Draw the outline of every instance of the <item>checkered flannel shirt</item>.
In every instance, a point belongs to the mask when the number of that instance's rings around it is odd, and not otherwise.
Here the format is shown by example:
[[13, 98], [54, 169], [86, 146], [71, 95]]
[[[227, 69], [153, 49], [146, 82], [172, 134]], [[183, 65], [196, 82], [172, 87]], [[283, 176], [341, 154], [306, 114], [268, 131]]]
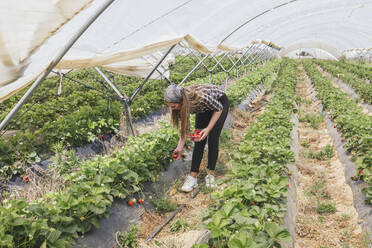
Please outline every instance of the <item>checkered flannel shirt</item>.
[[[195, 88], [194, 87], [195, 94], [202, 100], [197, 102], [197, 104], [193, 105], [190, 104], [190, 113], [200, 113], [204, 112], [209, 111], [219, 112], [223, 110], [223, 106], [219, 100], [218, 99], [224, 95], [224, 91], [220, 88], [214, 85], [210, 84], [201, 84], [194, 86]], [[186, 87], [186, 93], [188, 88], [189, 87]]]

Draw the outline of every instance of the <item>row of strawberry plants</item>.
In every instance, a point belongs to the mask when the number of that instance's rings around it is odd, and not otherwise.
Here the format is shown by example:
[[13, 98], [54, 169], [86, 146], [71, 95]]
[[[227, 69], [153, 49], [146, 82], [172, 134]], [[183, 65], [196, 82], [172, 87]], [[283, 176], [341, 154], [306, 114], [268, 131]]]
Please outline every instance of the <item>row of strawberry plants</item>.
[[[55, 143], [60, 142], [68, 146], [79, 146], [85, 143], [94, 141], [99, 137], [105, 134], [115, 133], [117, 131], [122, 105], [119, 101], [112, 102], [110, 114], [107, 112], [106, 99], [102, 98], [100, 93], [87, 89], [73, 83], [64, 82], [64, 94], [58, 98], [55, 91], [55, 97], [46, 102], [38, 103], [23, 118], [18, 121], [17, 127], [25, 131], [8, 138], [7, 140], [0, 138], [0, 173], [4, 179], [14, 174], [23, 173], [24, 167], [19, 163], [14, 162], [19, 161], [28, 163], [33, 162], [38, 162], [40, 154], [44, 154], [50, 152]], [[153, 80], [146, 84], [139, 97], [134, 100], [131, 106], [132, 114], [135, 120], [144, 116], [164, 106], [163, 93], [167, 85], [166, 81]], [[81, 79], [85, 77], [93, 83], [92, 71], [88, 70], [81, 70], [71, 74], [74, 79]], [[119, 87], [129, 95], [138, 87], [139, 82], [130, 81], [130, 84], [122, 85]], [[212, 76], [212, 83], [219, 84], [225, 80], [226, 73], [217, 73]], [[187, 83], [188, 84], [209, 82], [209, 76], [204, 78], [192, 80]], [[44, 91], [49, 85], [48, 81], [44, 88], [39, 89]], [[236, 72], [232, 70], [231, 75]]]
[[[245, 98], [252, 89], [262, 83], [264, 86], [269, 85], [274, 81], [275, 75], [278, 69], [280, 64], [280, 60], [276, 60], [268, 63], [262, 69], [258, 70], [252, 72], [249, 77], [243, 77], [236, 81], [234, 85], [233, 85], [227, 89], [227, 93], [229, 96], [229, 101], [231, 106], [237, 105], [241, 100]], [[247, 88], [247, 84], [254, 87]]]
[[372, 84], [368, 84], [364, 79], [359, 78], [355, 72], [352, 72], [355, 74], [348, 73], [348, 69], [340, 67], [337, 66], [340, 64], [334, 64], [336, 63], [317, 60], [315, 62], [320, 65], [323, 69], [330, 73], [335, 77], [339, 78], [352, 87], [359, 95], [365, 102], [370, 103], [372, 102]]
[[350, 63], [348, 63], [344, 61], [337, 61], [339, 62], [333, 61], [329, 61], [329, 63], [345, 69], [351, 73], [355, 74], [364, 79], [369, 79], [367, 80], [372, 81], [372, 67], [370, 66], [358, 64]]
[[[211, 231], [211, 241], [215, 247], [242, 247], [266, 247], [280, 247], [280, 243], [292, 241], [291, 237], [287, 229], [279, 226], [286, 210], [286, 197], [288, 193], [288, 184], [286, 164], [294, 160], [294, 156], [290, 149], [291, 139], [290, 135], [293, 125], [291, 117], [295, 109], [293, 103], [297, 79], [296, 75], [297, 65], [293, 60], [286, 60], [278, 75], [275, 85], [275, 95], [269, 104], [264, 114], [259, 117], [258, 121], [250, 126], [237, 151], [232, 154], [233, 160], [233, 168], [228, 174], [227, 184], [225, 188], [214, 193], [213, 195], [217, 202], [209, 211], [205, 219], [211, 218], [211, 221], [205, 227]], [[199, 247], [209, 247], [206, 245], [199, 245]]]
[[75, 164], [68, 161], [57, 163], [55, 168], [61, 168], [66, 187], [65, 191], [50, 192], [38, 200], [28, 201], [21, 199], [4, 200], [0, 209], [0, 220], [2, 224], [0, 228], [0, 247], [71, 247], [74, 238], [83, 233], [87, 232], [93, 226], [98, 226], [99, 220], [102, 216], [107, 216], [109, 207], [115, 198], [124, 198], [140, 189], [140, 183], [154, 179], [157, 173], [169, 164], [171, 153], [177, 142], [177, 136], [176, 131], [167, 126], [155, 132], [144, 134], [137, 138], [131, 137], [124, 149], [116, 152], [110, 156], [103, 157], [99, 156], [92, 160], [83, 162], [75, 160]]
[[372, 121], [372, 117], [364, 114], [359, 106], [346, 94], [339, 89], [334, 87], [329, 79], [323, 76], [317, 69], [315, 65], [308, 61], [305, 61], [304, 66], [306, 71], [317, 91], [317, 96], [322, 102], [323, 107], [328, 113], [330, 117], [336, 124], [337, 129], [341, 132], [344, 137], [345, 141], [344, 147], [352, 154], [352, 160], [356, 162], [356, 169], [357, 173], [356, 177], [364, 180], [371, 186], [363, 191], [367, 197], [367, 202], [372, 203]]
[[[77, 236], [90, 230], [92, 226], [98, 226], [100, 218], [109, 214], [108, 209], [115, 198], [124, 198], [140, 189], [139, 187], [142, 182], [152, 180], [164, 167], [168, 165], [171, 158], [171, 150], [177, 145], [177, 135], [174, 129], [166, 127], [152, 133], [144, 134], [137, 138], [131, 138], [125, 148], [108, 157], [99, 156], [90, 161], [80, 162], [76, 167], [80, 169], [63, 175], [67, 187], [64, 191], [50, 192], [39, 199], [31, 201], [20, 199], [4, 200], [0, 210], [0, 247], [70, 247]], [[62, 163], [55, 166], [63, 166]]]

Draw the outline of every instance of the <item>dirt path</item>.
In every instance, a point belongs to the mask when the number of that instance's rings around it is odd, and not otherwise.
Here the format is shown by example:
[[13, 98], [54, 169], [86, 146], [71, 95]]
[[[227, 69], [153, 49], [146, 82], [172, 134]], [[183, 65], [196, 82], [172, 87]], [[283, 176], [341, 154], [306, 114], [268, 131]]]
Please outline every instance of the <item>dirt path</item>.
[[[203, 211], [207, 210], [208, 206], [213, 203], [210, 191], [204, 188], [203, 184], [206, 171], [207, 159], [207, 154], [204, 155], [200, 170], [201, 172], [198, 177], [198, 183], [201, 188], [200, 192], [191, 202], [189, 199], [190, 194], [185, 194], [179, 190], [183, 182], [179, 181], [167, 193], [168, 197], [178, 204], [185, 204], [185, 206], [179, 214], [167, 225], [166, 225], [153, 241], [146, 243], [145, 239], [169, 214], [163, 216], [156, 214], [145, 212], [142, 217], [142, 222], [140, 226], [139, 247], [163, 247], [186, 248], [191, 247], [204, 232], [201, 226]], [[265, 108], [264, 103], [270, 100], [272, 96], [271, 94], [262, 97], [259, 101], [253, 102], [253, 107], [263, 106], [256, 111], [250, 114], [246, 112], [236, 109], [231, 110], [234, 117], [234, 122], [232, 128], [226, 132], [226, 140], [222, 140], [220, 148], [219, 159], [216, 170], [216, 180], [224, 178], [226, 171], [230, 169], [232, 165], [228, 155], [234, 145], [238, 145], [244, 136], [245, 130], [252, 123], [256, 121], [258, 117], [264, 112]], [[182, 221], [187, 224], [187, 228], [183, 232], [171, 233], [169, 227], [177, 221]], [[219, 188], [224, 187], [221, 184]]]
[[299, 158], [296, 162], [298, 169], [297, 212], [295, 248], [328, 248], [351, 247], [363, 247], [362, 229], [358, 223], [358, 215], [353, 205], [353, 197], [352, 192], [349, 186], [346, 182], [343, 164], [340, 161], [333, 145], [331, 137], [325, 125], [324, 120], [317, 110], [318, 103], [314, 103], [305, 73], [303, 71], [300, 80], [296, 90], [297, 96], [301, 96], [299, 116], [299, 140], [300, 144], [299, 153]]
[[[360, 97], [350, 86], [343, 82], [339, 79], [334, 77], [329, 73], [325, 71], [319, 66], [317, 66], [318, 70], [325, 76], [331, 80], [332, 84], [334, 87], [339, 89], [343, 92], [350, 96], [353, 99], [360, 99]], [[372, 106], [368, 104], [361, 103], [361, 101], [359, 101], [358, 104], [362, 109], [364, 114], [370, 116], [372, 116]], [[343, 84], [342, 86], [339, 84]]]

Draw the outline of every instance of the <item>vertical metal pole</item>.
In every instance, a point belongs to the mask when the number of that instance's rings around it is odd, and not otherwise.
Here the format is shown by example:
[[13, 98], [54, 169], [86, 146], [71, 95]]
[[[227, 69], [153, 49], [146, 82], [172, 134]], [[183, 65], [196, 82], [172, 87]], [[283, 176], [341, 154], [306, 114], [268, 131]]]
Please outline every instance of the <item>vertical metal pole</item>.
[[8, 123], [13, 116], [17, 113], [22, 106], [28, 99], [39, 85], [59, 62], [62, 58], [84, 32], [96, 19], [114, 0], [107, 0], [106, 3], [102, 4], [93, 16], [90, 17], [85, 24], [80, 27], [80, 28], [70, 39], [64, 46], [62, 50], [57, 54], [55, 58], [49, 66], [36, 80], [19, 101], [16, 105], [0, 124], [0, 130], [4, 128]]
[[212, 72], [210, 70], [209, 75], [209, 83], [212, 84]]
[[132, 136], [135, 136], [135, 134], [132, 119], [130, 108], [130, 106], [128, 103], [128, 97], [123, 92], [123, 96], [117, 88], [106, 76], [98, 67], [95, 67], [95, 69], [104, 79], [114, 90], [122, 100], [124, 104], [123, 105], [123, 112], [127, 117], [127, 123], [130, 129], [130, 132]]

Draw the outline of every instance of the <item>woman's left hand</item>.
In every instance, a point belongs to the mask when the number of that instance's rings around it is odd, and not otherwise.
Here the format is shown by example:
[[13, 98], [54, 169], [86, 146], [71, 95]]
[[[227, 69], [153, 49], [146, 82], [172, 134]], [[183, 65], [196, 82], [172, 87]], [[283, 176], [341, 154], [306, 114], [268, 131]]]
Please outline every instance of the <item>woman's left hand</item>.
[[205, 129], [201, 130], [200, 134], [200, 138], [199, 141], [201, 141], [205, 139], [209, 134], [210, 130], [209, 128], [203, 128]]

